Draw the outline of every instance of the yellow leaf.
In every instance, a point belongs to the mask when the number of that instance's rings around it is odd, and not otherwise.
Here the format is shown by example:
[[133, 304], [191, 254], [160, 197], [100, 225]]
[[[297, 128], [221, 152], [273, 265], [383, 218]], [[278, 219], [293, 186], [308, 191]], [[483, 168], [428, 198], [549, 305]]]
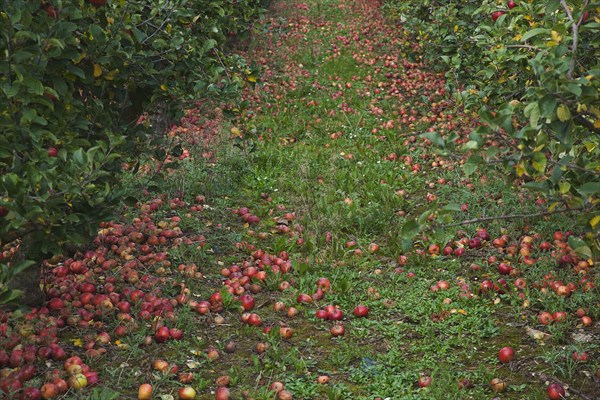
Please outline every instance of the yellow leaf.
[[560, 121], [563, 122], [567, 121], [571, 119], [571, 114], [569, 109], [566, 105], [562, 104], [560, 104], [557, 109], [557, 115]]
[[167, 24], [166, 28], [166, 32], [169, 33], [171, 33], [172, 29], [172, 25], [171, 24]]
[[554, 41], [548, 41], [547, 44], [548, 47], [553, 47], [558, 46], [559, 43]]
[[98, 64], [94, 64], [93, 76], [96, 78], [100, 77], [102, 74], [103, 73], [102, 70], [101, 66]]
[[552, 41], [559, 43], [562, 41], [562, 37], [561, 36], [558, 32], [554, 31], [551, 31], [551, 35]]
[[595, 228], [598, 223], [600, 223], [600, 215], [596, 215], [590, 222], [590, 224], [592, 228]]
[[517, 176], [520, 177], [524, 176], [522, 175], [527, 175], [526, 172], [526, 170], [524, 162], [522, 160], [516, 167]]
[[594, 123], [594, 127], [598, 129], [600, 129], [600, 119], [596, 120]]
[[454, 28], [454, 32], [458, 32], [459, 28], [458, 25], [455, 25]]
[[248, 76], [247, 80], [250, 82], [257, 82], [257, 78], [255, 76], [249, 75], [251, 76]]
[[167, 90], [167, 86], [165, 84], [161, 84], [160, 89], [161, 87], [161, 90], [165, 91]]
[[109, 73], [105, 75], [104, 79], [111, 81], [113, 80], [116, 74], [118, 74], [119, 70], [117, 69], [115, 69], [109, 72]]
[[114, 18], [109, 16], [105, 19], [107, 20], [107, 25], [112, 25], [114, 22]]
[[561, 194], [565, 194], [569, 191], [571, 187], [570, 183], [566, 182], [560, 182], [559, 185], [559, 189]]
[[83, 343], [82, 339], [78, 338], [74, 338], [76, 339], [71, 339], [71, 343], [72, 342], [74, 346], [79, 347], [83, 347]]
[[548, 209], [549, 212], [553, 212], [556, 208], [557, 206], [561, 204], [562, 203], [556, 202], [552, 204], [551, 204]]

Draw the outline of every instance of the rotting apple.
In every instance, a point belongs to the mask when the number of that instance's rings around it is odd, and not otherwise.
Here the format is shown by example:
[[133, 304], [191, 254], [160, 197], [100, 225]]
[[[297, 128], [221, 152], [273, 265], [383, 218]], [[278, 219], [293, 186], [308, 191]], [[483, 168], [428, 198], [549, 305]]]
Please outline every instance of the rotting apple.
[[419, 378], [417, 383], [420, 388], [422, 388], [430, 386], [432, 382], [432, 377], [431, 377], [427, 375], [424, 375]]

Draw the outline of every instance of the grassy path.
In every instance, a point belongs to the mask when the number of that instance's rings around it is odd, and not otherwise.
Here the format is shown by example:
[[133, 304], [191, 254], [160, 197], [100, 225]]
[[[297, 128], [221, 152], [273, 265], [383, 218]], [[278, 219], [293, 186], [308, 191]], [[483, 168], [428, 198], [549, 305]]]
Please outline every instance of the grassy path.
[[[407, 242], [401, 229], [405, 222], [440, 204], [456, 204], [460, 212], [434, 216], [438, 222], [453, 222], [520, 211], [530, 213], [544, 209], [530, 193], [525, 193], [490, 168], [465, 177], [461, 157], [444, 158], [421, 133], [434, 132], [463, 144], [477, 121], [460, 110], [445, 91], [443, 74], [431, 72], [419, 55], [419, 45], [383, 14], [376, 1], [311, 0], [276, 2], [243, 54], [262, 68], [261, 82], [244, 94], [244, 101], [228, 108], [191, 112], [171, 136], [187, 139], [198, 133], [214, 142], [226, 120], [222, 115], [234, 115], [230, 135], [219, 149], [191, 139], [174, 175], [153, 189], [160, 191], [126, 212], [124, 221], [102, 224], [94, 249], [69, 260], [49, 260], [48, 278], [53, 294], [66, 304], [45, 315], [31, 314], [26, 321], [14, 320], [14, 333], [45, 326], [56, 332], [68, 355], [80, 355], [100, 376], [100, 388], [68, 392], [60, 398], [87, 399], [135, 398], [140, 383], [152, 383], [155, 398], [177, 398], [180, 387], [192, 386], [198, 399], [546, 399], [549, 383], [562, 383], [570, 399], [598, 399], [600, 356], [600, 301], [597, 268], [570, 251], [568, 236], [583, 234], [566, 215], [537, 220], [504, 220], [478, 225], [465, 225]], [[160, 326], [182, 331], [182, 339], [161, 341]], [[507, 345], [515, 350], [511, 363], [499, 362], [498, 352]], [[50, 374], [64, 362], [50, 359], [37, 370]], [[94, 296], [79, 294], [83, 282], [92, 283]], [[367, 316], [353, 314], [358, 304], [368, 308]], [[165, 360], [170, 366], [162, 372], [155, 360]], [[168, 373], [174, 363], [178, 369], [183, 375]], [[51, 378], [39, 376], [35, 382], [40, 385]]]

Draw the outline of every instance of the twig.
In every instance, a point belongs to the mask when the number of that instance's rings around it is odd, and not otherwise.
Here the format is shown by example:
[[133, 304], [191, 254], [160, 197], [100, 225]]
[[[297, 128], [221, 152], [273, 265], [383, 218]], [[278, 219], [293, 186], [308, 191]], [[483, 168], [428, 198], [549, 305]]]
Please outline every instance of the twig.
[[498, 220], [521, 219], [540, 217], [552, 215], [561, 213], [574, 212], [585, 210], [585, 207], [577, 207], [579, 208], [563, 209], [555, 211], [548, 211], [536, 213], [528, 214], [516, 214], [496, 216], [488, 217], [476, 218], [469, 220], [462, 221], [457, 223], [440, 225], [443, 229], [444, 228], [467, 225], [483, 222]]

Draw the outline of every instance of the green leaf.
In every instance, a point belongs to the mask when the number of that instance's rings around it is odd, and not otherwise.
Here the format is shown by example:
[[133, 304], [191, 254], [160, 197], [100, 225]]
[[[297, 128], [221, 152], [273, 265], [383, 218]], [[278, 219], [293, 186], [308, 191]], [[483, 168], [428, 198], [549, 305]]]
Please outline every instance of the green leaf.
[[545, 11], [546, 15], [552, 15], [560, 6], [560, 0], [549, 0], [546, 5]]
[[15, 265], [10, 267], [11, 274], [14, 276], [18, 275], [27, 269], [36, 264], [35, 262], [30, 260], [26, 260], [19, 263]]
[[568, 240], [569, 246], [580, 256], [585, 259], [591, 259], [592, 255], [591, 251], [586, 242], [581, 239], [574, 236], [570, 236]]
[[468, 177], [473, 174], [484, 161], [482, 157], [477, 155], [474, 155], [469, 158], [463, 166], [464, 174]]
[[581, 193], [585, 195], [590, 196], [595, 194], [600, 193], [600, 182], [587, 182], [578, 188], [577, 190]]
[[11, 84], [10, 82], [6, 81], [2, 83], [1, 88], [7, 98], [11, 98], [15, 96], [19, 93], [20, 85], [17, 81], [15, 84]]
[[15, 25], [16, 24], [21, 20], [21, 10], [17, 8], [17, 9], [14, 10], [9, 16], [11, 24]]
[[84, 153], [82, 148], [78, 148], [73, 154], [73, 159], [76, 163], [80, 164], [84, 164]]
[[402, 237], [405, 239], [412, 239], [413, 237], [417, 235], [421, 228], [421, 225], [414, 219], [406, 222], [403, 226], [401, 232]]
[[456, 203], [449, 203], [442, 208], [442, 210], [450, 211], [459, 212], [461, 211], [461, 207], [460, 204]]
[[557, 98], [551, 94], [547, 94], [539, 100], [541, 115], [545, 117], [552, 117], [555, 115], [555, 111], [557, 104]]
[[537, 126], [541, 115], [540, 112], [539, 103], [537, 102], [532, 102], [534, 103], [529, 103], [525, 108], [524, 112], [525, 116], [529, 118], [529, 123], [532, 128], [538, 127]]
[[0, 293], [0, 305], [10, 303], [21, 297], [23, 293], [21, 290], [17, 290], [7, 289], [9, 290], [5, 290]]
[[521, 40], [524, 42], [538, 35], [543, 34], [548, 34], [550, 31], [550, 29], [544, 28], [535, 28], [527, 32], [522, 36]]
[[574, 94], [576, 96], [581, 96], [582, 92], [580, 85], [573, 83], [567, 83], [565, 86], [567, 90]]
[[445, 142], [443, 138], [436, 132], [427, 132], [422, 134], [421, 133], [420, 137], [423, 137], [431, 141], [432, 143], [441, 148], [445, 148]]
[[31, 77], [26, 77], [23, 81], [24, 85], [29, 88], [30, 93], [32, 93], [38, 95], [43, 95], [44, 93], [44, 87], [42, 83], [38, 80]]

